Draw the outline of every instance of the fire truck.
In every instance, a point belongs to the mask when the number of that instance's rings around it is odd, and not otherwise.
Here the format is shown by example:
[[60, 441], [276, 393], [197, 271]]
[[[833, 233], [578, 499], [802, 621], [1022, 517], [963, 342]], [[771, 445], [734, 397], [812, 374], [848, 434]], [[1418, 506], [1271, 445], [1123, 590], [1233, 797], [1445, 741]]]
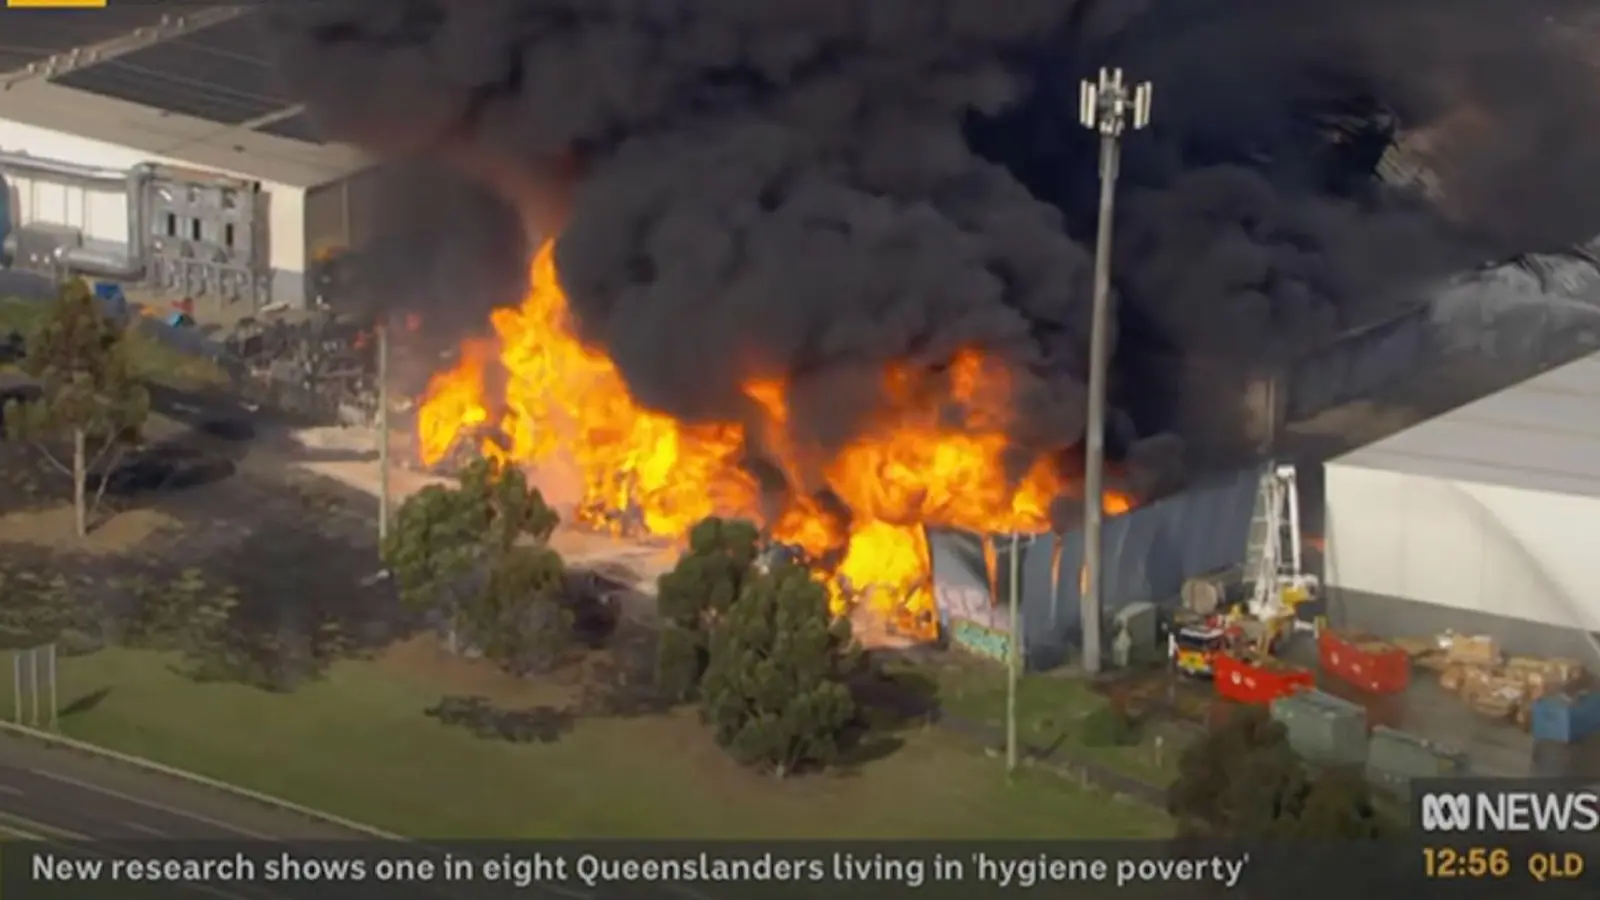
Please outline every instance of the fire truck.
[[1179, 627], [1169, 633], [1169, 656], [1178, 672], [1191, 678], [1208, 678], [1214, 676], [1216, 656], [1227, 651], [1228, 635], [1225, 629], [1212, 624], [1198, 624]]
[[[1304, 572], [1294, 466], [1276, 466], [1263, 476], [1246, 552], [1245, 568], [1192, 580], [1184, 589], [1184, 610], [1169, 628], [1168, 651], [1173, 668], [1184, 676], [1217, 680], [1227, 677], [1230, 692], [1218, 683], [1219, 692], [1231, 695], [1231, 689], [1244, 684], [1283, 685], [1283, 690], [1295, 689], [1303, 680], [1294, 669], [1273, 659], [1297, 631], [1314, 631], [1314, 624], [1299, 614], [1300, 608], [1316, 596], [1318, 579]], [[1251, 693], [1250, 700], [1276, 691], [1265, 687]]]

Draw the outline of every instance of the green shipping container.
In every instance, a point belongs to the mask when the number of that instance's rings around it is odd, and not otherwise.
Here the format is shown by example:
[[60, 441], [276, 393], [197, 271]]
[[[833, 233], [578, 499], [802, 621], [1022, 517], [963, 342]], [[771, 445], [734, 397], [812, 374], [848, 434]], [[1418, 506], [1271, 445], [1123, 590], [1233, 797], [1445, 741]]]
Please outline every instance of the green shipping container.
[[1360, 766], [1366, 761], [1368, 745], [1367, 715], [1363, 707], [1320, 691], [1309, 690], [1278, 698], [1271, 704], [1271, 716], [1285, 727], [1290, 745], [1302, 757], [1313, 764]]
[[1380, 726], [1373, 731], [1369, 744], [1366, 771], [1369, 781], [1403, 798], [1408, 797], [1411, 780], [1415, 778], [1460, 776], [1468, 772], [1468, 758], [1458, 750], [1400, 731]]

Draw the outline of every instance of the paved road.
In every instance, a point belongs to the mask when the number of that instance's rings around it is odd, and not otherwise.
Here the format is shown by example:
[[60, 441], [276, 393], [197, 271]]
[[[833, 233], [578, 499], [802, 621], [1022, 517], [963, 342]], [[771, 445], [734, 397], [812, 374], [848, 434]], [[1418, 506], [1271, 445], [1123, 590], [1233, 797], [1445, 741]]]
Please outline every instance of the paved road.
[[32, 834], [31, 823], [43, 837], [77, 837], [97, 839], [350, 839], [361, 835], [195, 785], [117, 763], [7, 735], [0, 735], [0, 813], [4, 824]]
[[[186, 840], [253, 841], [264, 839], [338, 839], [362, 836], [178, 780], [71, 751], [46, 746], [9, 735], [0, 735], [0, 837], [52, 843], [40, 852], [59, 853], [61, 858], [90, 859], [100, 850], [109, 854], [136, 841]], [[225, 888], [200, 886], [178, 889], [168, 887], [160, 896], [220, 900], [288, 900], [295, 896], [246, 885], [230, 885]], [[144, 891], [119, 887], [119, 893], [137, 897]]]
[[[149, 856], [160, 841], [222, 841], [248, 843], [266, 841], [368, 841], [363, 854], [372, 854], [371, 837], [156, 773], [0, 733], [0, 839], [50, 842], [40, 851], [78, 860], [130, 852], [137, 843], [140, 856]], [[541, 900], [587, 900], [589, 893], [552, 885], [536, 885], [518, 892], [490, 886], [415, 886], [405, 890], [391, 883], [342, 889], [340, 897], [398, 900], [504, 900], [512, 893]], [[116, 893], [127, 900], [202, 900], [290, 900], [327, 895], [327, 883], [310, 886], [264, 886], [240, 884], [153, 888], [149, 893], [136, 886], [119, 886]], [[25, 895], [45, 900], [82, 894], [34, 889]], [[709, 900], [690, 893], [672, 900]], [[407, 844], [427, 855], [435, 853], [419, 844]]]

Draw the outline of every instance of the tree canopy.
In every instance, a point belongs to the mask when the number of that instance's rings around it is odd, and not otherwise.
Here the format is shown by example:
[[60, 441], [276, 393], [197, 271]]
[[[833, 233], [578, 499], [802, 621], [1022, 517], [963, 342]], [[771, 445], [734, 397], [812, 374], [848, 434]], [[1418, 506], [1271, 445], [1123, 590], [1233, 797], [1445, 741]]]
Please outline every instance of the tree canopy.
[[572, 614], [564, 605], [565, 571], [560, 555], [545, 545], [560, 520], [519, 468], [481, 459], [462, 469], [454, 486], [432, 485], [404, 500], [383, 548], [383, 557], [398, 582], [403, 602], [419, 613], [443, 615], [453, 650], [463, 634], [477, 650], [504, 666], [521, 670], [538, 669], [553, 662], [571, 635]]
[[664, 693], [675, 700], [693, 699], [709, 662], [711, 626], [732, 607], [756, 573], [756, 564], [761, 552], [761, 531], [749, 521], [712, 518], [700, 522], [690, 531], [687, 551], [672, 570], [658, 579], [657, 603], [661, 626], [657, 679]]
[[[41, 450], [46, 462], [72, 479], [77, 532], [87, 534], [90, 515], [102, 496], [107, 476], [124, 450], [137, 442], [149, 411], [149, 397], [131, 365], [125, 328], [108, 315], [85, 281], [75, 279], [64, 283], [45, 317], [25, 340], [25, 352], [17, 366], [40, 383], [39, 395], [30, 399], [10, 401], [2, 413], [7, 436], [33, 442]], [[100, 487], [90, 499], [87, 490], [90, 474], [101, 469]]]
[[1169, 788], [1168, 807], [1185, 832], [1228, 837], [1372, 838], [1380, 835], [1387, 827], [1375, 809], [1369, 785], [1360, 772], [1334, 767], [1311, 771], [1290, 745], [1285, 728], [1262, 707], [1239, 707], [1211, 727], [1206, 734], [1188, 747], [1180, 758], [1178, 777]]
[[740, 596], [712, 626], [707, 667], [700, 687], [703, 711], [718, 742], [739, 761], [784, 776], [808, 766], [828, 765], [837, 758], [842, 734], [855, 717], [856, 709], [846, 678], [855, 658], [848, 621], [831, 616], [826, 590], [803, 568], [785, 563], [745, 578]]

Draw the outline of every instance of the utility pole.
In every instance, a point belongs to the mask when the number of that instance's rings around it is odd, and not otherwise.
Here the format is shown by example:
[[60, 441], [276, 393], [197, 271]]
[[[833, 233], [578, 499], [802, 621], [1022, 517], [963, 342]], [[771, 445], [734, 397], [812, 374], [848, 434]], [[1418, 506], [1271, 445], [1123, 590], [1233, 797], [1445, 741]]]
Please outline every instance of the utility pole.
[[1121, 69], [1100, 69], [1097, 81], [1084, 80], [1080, 88], [1080, 123], [1100, 135], [1099, 170], [1100, 195], [1094, 277], [1088, 389], [1084, 499], [1083, 579], [1080, 616], [1083, 633], [1083, 668], [1091, 675], [1101, 670], [1101, 590], [1104, 440], [1108, 348], [1110, 271], [1115, 187], [1119, 172], [1120, 140], [1126, 128], [1141, 129], [1149, 124], [1152, 92], [1149, 82], [1126, 87]]
[[379, 493], [378, 538], [381, 546], [389, 532], [391, 491], [390, 450], [389, 353], [389, 338], [387, 322], [380, 319], [377, 328], [377, 447], [379, 468]]
[[1008, 677], [1006, 723], [1006, 763], [1008, 775], [1017, 771], [1019, 751], [1018, 745], [1017, 698], [1022, 664], [1020, 625], [1020, 580], [1019, 533], [1012, 532], [1010, 540], [1009, 581], [1009, 635], [1007, 649]]

